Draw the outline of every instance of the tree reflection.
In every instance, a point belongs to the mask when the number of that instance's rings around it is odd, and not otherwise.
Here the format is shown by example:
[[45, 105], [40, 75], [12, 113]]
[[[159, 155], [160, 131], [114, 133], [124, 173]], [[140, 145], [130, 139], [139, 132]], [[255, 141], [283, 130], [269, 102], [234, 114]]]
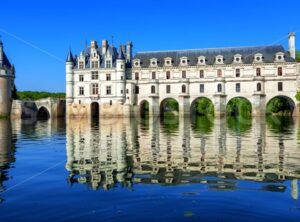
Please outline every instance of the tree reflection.
[[285, 134], [289, 134], [293, 132], [290, 130], [292, 129], [294, 125], [294, 121], [293, 117], [289, 116], [280, 116], [274, 115], [276, 116], [271, 115], [268, 115], [266, 118], [266, 122], [269, 129], [271, 131], [275, 133]]
[[195, 132], [203, 134], [208, 134], [212, 132], [213, 131], [214, 123], [212, 118], [205, 116], [195, 116], [191, 119], [192, 125], [192, 127]]
[[240, 134], [246, 133], [247, 132], [251, 129], [252, 125], [252, 118], [247, 118], [238, 116], [236, 117], [232, 116], [228, 116], [227, 119], [227, 123], [228, 129], [229, 129], [235, 133]]

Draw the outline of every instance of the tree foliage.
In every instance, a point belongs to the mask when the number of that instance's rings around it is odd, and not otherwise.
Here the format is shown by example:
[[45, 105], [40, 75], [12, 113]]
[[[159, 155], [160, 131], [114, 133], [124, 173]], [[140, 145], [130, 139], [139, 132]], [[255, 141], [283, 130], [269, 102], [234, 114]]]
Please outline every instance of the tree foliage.
[[295, 96], [296, 100], [300, 102], [300, 91], [298, 91]]
[[178, 111], [179, 109], [179, 107], [177, 101], [173, 99], [167, 99], [167, 100], [164, 105], [165, 112], [166, 111]]
[[54, 93], [46, 92], [40, 91], [42, 92], [36, 91], [18, 91], [17, 94], [17, 99], [22, 100], [37, 100], [50, 97], [51, 98], [65, 98], [65, 93]]
[[196, 112], [197, 115], [202, 116], [210, 115], [214, 115], [214, 106], [212, 102], [207, 98], [203, 97], [198, 99], [194, 102], [193, 108]]
[[300, 51], [296, 51], [296, 61], [299, 62], [300, 62]]
[[283, 113], [287, 112], [289, 113], [293, 111], [294, 107], [294, 105], [292, 101], [286, 97], [274, 97], [267, 105], [267, 113], [280, 113], [285, 114]]
[[247, 99], [243, 98], [232, 98], [227, 105], [226, 110], [228, 115], [233, 116], [239, 116], [246, 117], [250, 117], [252, 112], [252, 108], [251, 104]]

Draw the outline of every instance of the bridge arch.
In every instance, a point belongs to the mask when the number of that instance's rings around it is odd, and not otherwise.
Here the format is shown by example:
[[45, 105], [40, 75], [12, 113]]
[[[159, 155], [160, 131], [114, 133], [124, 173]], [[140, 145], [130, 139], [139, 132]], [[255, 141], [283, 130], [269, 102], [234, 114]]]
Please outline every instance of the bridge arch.
[[49, 120], [48, 119], [50, 118], [50, 114], [48, 110], [48, 109], [43, 106], [41, 106], [37, 111], [37, 119]]
[[249, 116], [249, 118], [252, 114], [252, 109], [253, 107], [251, 102], [248, 98], [241, 96], [235, 96], [237, 97], [233, 97], [227, 100], [226, 107], [226, 111], [227, 115], [232, 116]]
[[280, 113], [284, 115], [291, 115], [291, 116], [295, 113], [296, 109], [296, 105], [297, 103], [294, 99], [289, 96], [285, 95], [277, 95], [269, 98], [268, 99], [266, 103], [266, 114], [276, 114]]
[[148, 100], [144, 99], [143, 101], [142, 99], [139, 103], [139, 117], [145, 118], [143, 117], [149, 116], [150, 112], [150, 104]]
[[191, 103], [190, 108], [190, 115], [194, 116], [197, 115], [201, 116], [208, 115], [214, 115], [214, 104], [212, 100], [212, 99], [209, 98], [204, 96], [199, 96], [201, 97], [194, 98]]
[[160, 101], [160, 116], [165, 116], [163, 115], [167, 112], [173, 113], [174, 115], [178, 115], [179, 113], [179, 101], [176, 99], [171, 97], [167, 97]]

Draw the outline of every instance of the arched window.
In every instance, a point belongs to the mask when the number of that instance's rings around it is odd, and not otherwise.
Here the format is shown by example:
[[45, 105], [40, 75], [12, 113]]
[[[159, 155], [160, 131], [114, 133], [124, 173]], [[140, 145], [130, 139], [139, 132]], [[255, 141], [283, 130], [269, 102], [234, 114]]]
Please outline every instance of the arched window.
[[186, 86], [184, 85], [182, 85], [182, 93], [186, 93]]
[[222, 92], [222, 85], [220, 84], [217, 85], [217, 90], [218, 92]]
[[257, 91], [260, 92], [261, 90], [261, 83], [257, 83]]
[[151, 88], [151, 93], [154, 94], [155, 92], [155, 86], [152, 85]]

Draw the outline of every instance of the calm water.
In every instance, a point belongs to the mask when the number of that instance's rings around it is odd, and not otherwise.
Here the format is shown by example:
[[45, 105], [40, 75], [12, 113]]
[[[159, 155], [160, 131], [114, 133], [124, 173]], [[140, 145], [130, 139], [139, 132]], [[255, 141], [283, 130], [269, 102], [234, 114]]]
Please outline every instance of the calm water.
[[84, 120], [71, 122], [65, 125], [63, 121], [49, 121], [36, 123], [0, 120], [0, 221], [177, 221], [300, 221], [300, 202], [298, 197], [300, 176], [300, 128], [298, 119], [284, 118], [255, 118], [251, 120], [221, 119], [210, 120], [202, 117], [194, 119], [156, 120], [141, 121], [125, 119], [102, 120], [98, 123]]

